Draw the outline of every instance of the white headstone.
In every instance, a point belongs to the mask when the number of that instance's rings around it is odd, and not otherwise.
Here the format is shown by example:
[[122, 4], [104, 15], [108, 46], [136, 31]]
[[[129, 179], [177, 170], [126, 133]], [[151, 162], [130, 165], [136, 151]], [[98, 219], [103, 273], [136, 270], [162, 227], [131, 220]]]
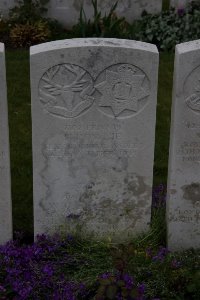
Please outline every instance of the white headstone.
[[60, 230], [68, 231], [77, 230], [88, 233], [94, 233], [100, 236], [125, 239], [130, 235], [135, 235], [148, 229], [150, 221], [151, 209], [151, 196], [153, 167], [157, 88], [158, 52], [154, 45], [134, 41], [111, 39], [73, 39], [48, 43], [37, 46], [31, 47], [31, 75], [32, 97], [33, 148], [34, 196], [34, 218], [35, 234], [46, 232], [50, 233]]
[[168, 190], [167, 221], [168, 225], [168, 245], [170, 250], [176, 250], [187, 249], [191, 247], [196, 248], [200, 247], [200, 40], [181, 44], [176, 47], [174, 82], [173, 102], [172, 113], [171, 137], [170, 148]]
[[11, 199], [11, 195], [10, 172], [10, 165], [9, 144], [8, 118], [7, 111], [7, 101], [6, 80], [5, 63], [4, 44], [0, 43], [0, 244], [4, 243], [12, 238], [12, 220]]

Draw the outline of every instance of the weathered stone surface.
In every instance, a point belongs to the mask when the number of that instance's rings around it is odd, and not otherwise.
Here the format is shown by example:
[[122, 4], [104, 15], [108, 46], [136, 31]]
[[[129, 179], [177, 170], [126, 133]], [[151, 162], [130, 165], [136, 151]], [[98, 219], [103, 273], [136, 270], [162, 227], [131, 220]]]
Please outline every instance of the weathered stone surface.
[[10, 173], [10, 167], [9, 146], [9, 136], [8, 127], [7, 104], [6, 79], [5, 67], [5, 63], [4, 46], [1, 42], [0, 45], [0, 244], [4, 243], [12, 238], [12, 221], [11, 200], [11, 196]]
[[181, 44], [176, 47], [173, 101], [172, 116], [171, 135], [169, 164], [168, 195], [167, 219], [168, 225], [168, 245], [170, 249], [175, 250], [186, 249], [192, 247], [196, 248], [200, 247], [200, 40]]
[[[84, 4], [84, 10], [88, 19], [93, 17], [92, 0], [50, 0], [47, 6], [48, 10], [47, 15], [52, 18], [56, 19], [66, 26], [70, 27], [77, 23], [80, 15], [80, 11], [82, 3]], [[145, 10], [150, 13], [160, 13], [162, 6], [162, 0], [119, 0], [118, 5], [116, 11], [117, 15], [121, 16], [126, 17], [127, 21], [131, 22], [135, 19], [138, 19], [141, 15], [141, 13]], [[114, 0], [98, 0], [98, 9], [101, 10], [102, 14], [107, 13], [111, 10], [110, 9], [116, 1]], [[5, 0], [0, 2], [0, 10], [3, 14], [7, 13], [9, 8], [13, 7], [16, 4], [14, 0]]]
[[158, 60], [158, 53], [155, 45], [132, 41], [112, 39], [73, 39], [48, 43], [31, 48], [32, 113], [33, 131], [34, 209], [35, 234], [46, 232], [51, 233], [57, 230], [77, 230], [89, 233], [94, 233], [100, 236], [125, 239], [130, 235], [135, 235], [144, 231], [149, 227], [150, 217], [153, 162]]
[[11, 8], [16, 4], [14, 0], [3, 0], [5, 1], [0, 1], [0, 15], [4, 15], [2, 16], [8, 15], [9, 9]]

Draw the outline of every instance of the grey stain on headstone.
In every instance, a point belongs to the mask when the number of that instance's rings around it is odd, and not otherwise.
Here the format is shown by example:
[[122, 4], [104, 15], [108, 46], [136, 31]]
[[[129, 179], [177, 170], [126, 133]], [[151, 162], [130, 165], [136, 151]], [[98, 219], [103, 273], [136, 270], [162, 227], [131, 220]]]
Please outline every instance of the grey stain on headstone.
[[200, 183], [191, 183], [190, 185], [186, 185], [182, 187], [184, 193], [183, 194], [183, 198], [185, 198], [187, 200], [191, 201], [194, 206], [198, 204], [200, 204]]

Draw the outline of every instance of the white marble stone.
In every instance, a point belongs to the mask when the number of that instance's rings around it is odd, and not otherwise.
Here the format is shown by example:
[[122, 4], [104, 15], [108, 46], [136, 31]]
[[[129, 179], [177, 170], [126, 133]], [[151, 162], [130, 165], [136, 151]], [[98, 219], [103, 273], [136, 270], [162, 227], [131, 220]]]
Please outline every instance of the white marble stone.
[[187, 249], [191, 247], [196, 248], [200, 248], [200, 40], [181, 44], [176, 47], [174, 82], [172, 116], [171, 135], [170, 148], [169, 167], [167, 212], [168, 238], [168, 247], [172, 250], [176, 250]]
[[56, 231], [80, 231], [84, 233], [96, 234], [100, 237], [110, 237], [114, 239], [125, 239], [130, 236], [146, 231], [149, 227], [151, 212], [151, 193], [152, 185], [157, 88], [158, 54], [157, 49], [154, 45], [127, 40], [107, 39], [73, 39], [48, 43], [42, 45], [31, 47], [32, 126], [33, 132], [33, 162], [34, 184], [34, 223], [35, 235], [42, 232], [52, 233]]
[[8, 126], [7, 103], [6, 78], [5, 66], [5, 62], [4, 45], [0, 42], [0, 244], [4, 243], [12, 238], [12, 219], [11, 200], [11, 196], [10, 173], [10, 167], [9, 146], [9, 135]]

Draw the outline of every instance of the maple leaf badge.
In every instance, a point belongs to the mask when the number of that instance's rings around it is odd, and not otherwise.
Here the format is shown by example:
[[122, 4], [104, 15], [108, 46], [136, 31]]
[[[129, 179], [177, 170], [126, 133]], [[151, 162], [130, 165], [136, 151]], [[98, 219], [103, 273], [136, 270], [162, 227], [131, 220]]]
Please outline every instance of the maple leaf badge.
[[146, 76], [142, 74], [136, 74], [137, 69], [132, 66], [125, 64], [118, 66], [117, 71], [106, 70], [106, 80], [96, 85], [95, 87], [100, 93], [102, 95], [98, 105], [101, 107], [110, 107], [114, 115], [115, 116], [119, 116], [123, 111], [127, 110], [133, 112], [137, 112], [139, 108], [138, 105], [138, 101], [150, 95], [148, 89], [143, 87], [143, 83]]

